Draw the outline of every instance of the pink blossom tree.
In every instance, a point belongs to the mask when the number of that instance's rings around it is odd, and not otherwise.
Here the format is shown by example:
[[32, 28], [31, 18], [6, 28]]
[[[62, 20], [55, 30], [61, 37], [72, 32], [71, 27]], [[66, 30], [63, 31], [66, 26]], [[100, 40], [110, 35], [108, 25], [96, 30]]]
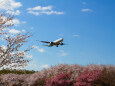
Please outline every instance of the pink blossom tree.
[[76, 80], [76, 84], [75, 82], [74, 86], [96, 86], [93, 84], [96, 80], [100, 79], [99, 78], [102, 74], [102, 70], [96, 70], [90, 71], [86, 70], [82, 73], [81, 74]]
[[52, 78], [46, 79], [46, 86], [71, 86], [70, 78], [70, 74], [64, 73], [60, 73], [62, 74], [59, 74]]

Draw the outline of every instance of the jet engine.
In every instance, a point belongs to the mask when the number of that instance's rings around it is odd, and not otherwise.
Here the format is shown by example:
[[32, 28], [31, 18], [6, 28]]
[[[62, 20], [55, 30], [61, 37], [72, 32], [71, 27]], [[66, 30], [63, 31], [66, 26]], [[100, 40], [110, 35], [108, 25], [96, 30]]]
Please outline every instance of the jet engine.
[[49, 46], [50, 44], [52, 47], [53, 43], [54, 42], [50, 42]]
[[64, 43], [60, 43], [60, 45], [64, 45]]

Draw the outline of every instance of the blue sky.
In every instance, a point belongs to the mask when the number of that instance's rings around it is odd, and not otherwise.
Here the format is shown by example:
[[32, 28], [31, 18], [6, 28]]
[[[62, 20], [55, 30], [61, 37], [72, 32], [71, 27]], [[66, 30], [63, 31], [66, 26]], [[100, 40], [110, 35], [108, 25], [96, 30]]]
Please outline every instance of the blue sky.
[[[115, 12], [115, 0], [27, 0], [0, 0], [0, 2], [2, 2], [0, 9], [1, 11], [6, 10], [7, 13], [16, 15], [16, 17], [14, 23], [16, 24], [14, 27], [10, 28], [9, 32], [15, 34], [21, 32], [19, 33], [31, 32], [29, 33], [33, 35], [32, 36], [28, 41], [30, 41], [24, 46], [27, 47], [33, 46], [36, 48], [32, 50], [31, 50], [28, 55], [31, 59], [30, 63], [29, 63], [28, 67], [24, 67], [27, 69], [38, 70], [62, 63], [63, 64], [77, 64], [81, 65], [96, 64], [111, 64], [115, 65]], [[64, 43], [68, 44], [64, 46], [54, 47], [56, 46], [49, 48], [51, 47], [42, 46], [42, 44], [35, 40], [53, 41], [59, 38], [64, 38]]]

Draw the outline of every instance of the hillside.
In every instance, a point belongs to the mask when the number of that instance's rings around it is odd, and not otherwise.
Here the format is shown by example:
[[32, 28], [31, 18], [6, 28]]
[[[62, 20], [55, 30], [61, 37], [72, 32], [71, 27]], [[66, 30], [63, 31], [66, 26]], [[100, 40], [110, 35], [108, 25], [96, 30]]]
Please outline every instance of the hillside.
[[64, 64], [58, 64], [60, 65], [53, 66], [47, 69], [44, 69], [38, 72], [33, 71], [29, 71], [25, 70], [25, 72], [21, 70], [17, 70], [17, 73], [16, 70], [1, 70], [0, 73], [1, 74], [0, 79], [0, 86], [115, 86], [115, 66], [109, 65], [94, 65], [81, 66], [76, 64], [72, 65]]

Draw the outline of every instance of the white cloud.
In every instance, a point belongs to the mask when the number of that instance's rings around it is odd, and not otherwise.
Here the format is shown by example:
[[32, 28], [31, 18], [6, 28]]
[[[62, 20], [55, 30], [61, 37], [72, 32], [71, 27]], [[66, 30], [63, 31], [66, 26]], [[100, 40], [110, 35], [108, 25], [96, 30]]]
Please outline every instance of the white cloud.
[[14, 11], [8, 10], [5, 12], [11, 15], [20, 15], [20, 11], [18, 10]]
[[35, 27], [30, 27], [31, 30], [35, 29], [33, 28]]
[[23, 28], [21, 32], [26, 32], [25, 28], [24, 30]]
[[38, 48], [39, 47], [35, 45], [31, 46], [34, 48]]
[[63, 50], [60, 50], [60, 56], [67, 56], [67, 52], [66, 54]]
[[8, 35], [4, 35], [6, 37], [10, 37]]
[[36, 61], [31, 62], [30, 65], [29, 63], [27, 67], [40, 69], [47, 68], [50, 66], [48, 64], [42, 65], [41, 66], [36, 63]]
[[88, 8], [86, 9], [81, 9], [82, 12], [91, 12], [94, 11]]
[[42, 65], [39, 67], [44, 68], [48, 68], [49, 66], [47, 63], [46, 65]]
[[20, 30], [12, 29], [8, 29], [9, 31], [8, 32], [12, 34], [18, 34], [22, 32], [26, 32], [26, 30], [24, 29]]
[[16, 0], [0, 0], [0, 9], [3, 10], [3, 9], [6, 10], [15, 10], [13, 9], [18, 8], [22, 6], [23, 5], [19, 2], [14, 1]]
[[59, 36], [63, 36], [63, 34], [59, 34]]
[[6, 10], [6, 14], [7, 13], [11, 15], [20, 15], [20, 11], [18, 10], [14, 10], [22, 6], [23, 5], [19, 2], [14, 1], [16, 0], [0, 0], [0, 10]]
[[[8, 25], [12, 24], [16, 26], [20, 24], [20, 21], [17, 19], [13, 19], [9, 21], [4, 24]], [[8, 18], [5, 16], [2, 17], [4, 21], [5, 20]]]
[[60, 15], [65, 13], [63, 12], [59, 12], [51, 10], [52, 11], [44, 11], [40, 13], [43, 14], [47, 14], [48, 15], [55, 14]]
[[36, 60], [34, 58], [27, 66], [27, 67], [32, 68], [38, 68], [39, 66], [37, 64]]
[[4, 45], [0, 46], [5, 50], [8, 48]]
[[26, 24], [27, 22], [26, 21], [22, 21], [22, 24]]
[[20, 21], [18, 19], [14, 19], [10, 21], [9, 20], [6, 24], [5, 22], [6, 25], [13, 24], [16, 26], [20, 24]]
[[88, 4], [86, 2], [82, 2], [83, 6], [84, 5]]
[[26, 9], [28, 10], [28, 13], [36, 15], [36, 16], [44, 14], [49, 15], [54, 14], [59, 15], [64, 14], [64, 12], [60, 12], [52, 10], [53, 7], [52, 6], [40, 7], [42, 6], [37, 6], [35, 7]]
[[79, 37], [81, 35], [73, 35], [73, 37]]
[[2, 37], [0, 37], [0, 40], [6, 40]]
[[9, 29], [9, 33], [16, 34], [20, 33], [20, 31], [15, 29]]
[[52, 6], [40, 7], [42, 6], [37, 6], [33, 8], [29, 8], [26, 10], [52, 10], [53, 7]]
[[19, 23], [21, 22], [17, 19], [13, 19], [11, 22], [15, 25], [21, 24]]
[[46, 51], [42, 48], [39, 48], [39, 46], [33, 45], [32, 47], [36, 49], [37, 49], [37, 51], [41, 53], [45, 52]]
[[33, 65], [34, 67], [38, 67], [38, 65], [34, 64]]
[[67, 56], [67, 53], [63, 52], [61, 56]]
[[39, 12], [29, 11], [28, 12], [28, 13], [36, 15], [36, 16], [39, 15]]
[[33, 58], [33, 56], [29, 54], [24, 55], [28, 58]]
[[43, 48], [39, 48], [38, 51], [42, 53], [44, 52], [44, 49]]

